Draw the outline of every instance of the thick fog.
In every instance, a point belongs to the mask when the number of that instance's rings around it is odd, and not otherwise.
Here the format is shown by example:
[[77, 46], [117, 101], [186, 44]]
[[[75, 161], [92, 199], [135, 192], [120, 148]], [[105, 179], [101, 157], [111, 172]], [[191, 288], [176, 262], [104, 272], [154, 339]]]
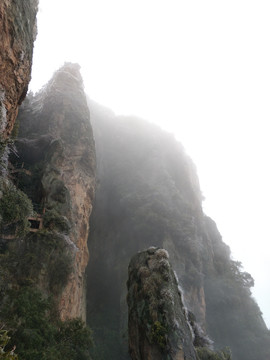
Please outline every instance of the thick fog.
[[269, 102], [270, 94], [270, 50], [269, 46], [270, 28], [270, 5], [268, 1], [200, 1], [114, 0], [40, 0], [40, 9], [38, 17], [38, 36], [35, 46], [31, 90], [36, 91], [51, 77], [52, 73], [66, 61], [79, 62], [86, 90], [91, 98], [112, 109], [118, 114], [134, 114], [156, 123], [174, 134], [182, 143], [196, 164], [205, 200], [204, 211], [216, 221], [226, 243], [230, 245], [234, 258], [241, 261], [255, 279], [254, 293], [269, 327], [270, 323], [269, 243], [270, 233], [269, 226], [270, 182], [269, 159], [270, 147], [268, 125], [270, 114]]

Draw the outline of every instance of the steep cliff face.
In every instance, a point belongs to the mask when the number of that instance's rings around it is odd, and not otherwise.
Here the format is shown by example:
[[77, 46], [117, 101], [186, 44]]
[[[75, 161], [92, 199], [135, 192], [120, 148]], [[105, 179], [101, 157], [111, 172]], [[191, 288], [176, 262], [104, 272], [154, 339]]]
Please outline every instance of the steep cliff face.
[[164, 249], [150, 248], [147, 251], [141, 252], [134, 256], [131, 261], [129, 267], [128, 292], [129, 320], [128, 324], [129, 334], [129, 351], [132, 360], [160, 360], [164, 359], [177, 360], [182, 360], [186, 359], [193, 360], [197, 359], [193, 343], [193, 331], [189, 325], [186, 310], [182, 301], [182, 294], [177, 280], [169, 262], [169, 255]]
[[[97, 348], [100, 343], [100, 352], [96, 358], [105, 360], [110, 353], [111, 359], [128, 359], [126, 348], [127, 310], [125, 302], [125, 285], [127, 278], [128, 261], [135, 253], [151, 246], [161, 247], [169, 251], [171, 263], [177, 274], [183, 290], [186, 305], [194, 314], [202, 329], [211, 334], [217, 348], [232, 347], [234, 360], [256, 360], [249, 350], [243, 351], [251, 345], [248, 339], [253, 338], [252, 347], [259, 354], [269, 354], [269, 334], [254, 301], [251, 297], [249, 288], [252, 284], [246, 273], [242, 272], [239, 264], [230, 260], [230, 250], [223, 242], [214, 225], [203, 213], [201, 205], [202, 200], [195, 168], [180, 143], [176, 142], [174, 138], [153, 125], [135, 118], [117, 117], [109, 111], [90, 101], [89, 105], [92, 117], [97, 153], [97, 175], [98, 185], [94, 209], [91, 219], [92, 231], [89, 238], [89, 246], [92, 256], [88, 269], [88, 322], [96, 333]], [[249, 311], [251, 319], [259, 324], [256, 331], [245, 323], [244, 311]], [[230, 321], [225, 322], [224, 301], [233, 306], [225, 309], [232, 314]], [[239, 325], [237, 340], [232, 334], [236, 321]], [[245, 305], [242, 312], [237, 312], [239, 297]], [[213, 279], [220, 285], [215, 292]], [[214, 317], [217, 311], [220, 315], [219, 320]], [[259, 342], [261, 335], [264, 340]]]
[[[85, 289], [84, 274], [88, 259], [87, 239], [89, 228], [89, 217], [91, 213], [95, 189], [95, 150], [88, 110], [78, 65], [66, 64], [56, 72], [52, 79], [44, 89], [34, 97], [29, 97], [19, 112], [20, 132], [16, 144], [19, 154], [13, 158], [13, 171], [17, 176], [17, 184], [33, 201], [37, 211], [44, 219], [44, 226], [50, 230], [58, 231], [69, 246], [69, 250], [72, 255], [72, 271], [65, 286], [62, 290], [58, 300], [61, 319], [80, 317], [85, 318]], [[15, 169], [21, 168], [23, 163], [24, 172], [19, 172]]]
[[[16, 137], [18, 126], [21, 119], [21, 137], [17, 141], [17, 151], [10, 139], [18, 111], [18, 107], [25, 98], [30, 78], [34, 40], [36, 35], [36, 24], [37, 0], [16, 1], [12, 0], [2, 0], [0, 4], [0, 295], [0, 327], [8, 330], [11, 337], [11, 347], [15, 345], [11, 352], [7, 351], [4, 357], [13, 354], [15, 347], [20, 359], [31, 360], [36, 358], [49, 359], [91, 359], [89, 351], [92, 342], [91, 333], [80, 319], [63, 320], [78, 316], [85, 317], [84, 290], [84, 272], [88, 257], [86, 242], [88, 229], [89, 218], [94, 191], [94, 175], [95, 159], [93, 139], [89, 119], [89, 114], [82, 87], [82, 83], [77, 66], [68, 65], [56, 74], [48, 86], [34, 98], [30, 96], [25, 103], [11, 138]], [[7, 340], [6, 332], [2, 330], [1, 345]]]
[[260, 358], [265, 359], [270, 359], [270, 334], [262, 318], [260, 308], [254, 300], [251, 293], [250, 288], [254, 285], [254, 281], [250, 274], [242, 271], [240, 263], [230, 259], [230, 248], [222, 242], [221, 236], [213, 220], [205, 216], [205, 232], [204, 236], [210, 252], [204, 262], [204, 269], [205, 279], [204, 283], [206, 307], [206, 318], [207, 330], [209, 334], [215, 341], [217, 346], [229, 345], [233, 352], [233, 359], [250, 359], [255, 360]]
[[[117, 117], [94, 104], [90, 104], [97, 150], [97, 165], [98, 187], [92, 220], [92, 232], [89, 239], [89, 246], [93, 255], [89, 267], [88, 279], [89, 291], [88, 301], [89, 321], [95, 331], [96, 327], [101, 334], [101, 324], [111, 331], [110, 337], [118, 340], [118, 343], [125, 342], [125, 336], [127, 320], [127, 311], [125, 301], [125, 286], [129, 259], [134, 253], [150, 246], [166, 248], [171, 255], [171, 261], [187, 296], [187, 304], [203, 325], [205, 318], [205, 307], [203, 293], [203, 288], [201, 231], [203, 216], [201, 208], [201, 195], [193, 164], [184, 151], [182, 146], [174, 140], [173, 136], [165, 133], [156, 126], [135, 118]], [[123, 360], [126, 355], [122, 352]]]
[[9, 0], [2, 0], [0, 4], [0, 131], [5, 138], [10, 135], [18, 112], [18, 107], [22, 102], [26, 95], [31, 74], [31, 70], [33, 50], [33, 45], [36, 35], [36, 17], [38, 0], [19, 1]]

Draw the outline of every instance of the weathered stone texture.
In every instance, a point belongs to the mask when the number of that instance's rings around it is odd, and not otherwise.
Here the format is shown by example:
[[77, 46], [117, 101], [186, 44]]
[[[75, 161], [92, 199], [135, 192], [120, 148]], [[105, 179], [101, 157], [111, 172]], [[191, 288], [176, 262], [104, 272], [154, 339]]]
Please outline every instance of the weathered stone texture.
[[61, 69], [56, 72], [50, 82], [33, 98], [29, 97], [24, 103], [19, 115], [21, 127], [18, 146], [25, 144], [24, 155], [29, 157], [29, 161], [33, 161], [40, 151], [34, 151], [35, 147], [40, 148], [43, 143], [46, 148], [41, 181], [41, 185], [43, 196], [42, 202], [46, 210], [56, 210], [59, 214], [67, 219], [70, 225], [70, 231], [66, 238], [73, 256], [72, 273], [58, 300], [61, 319], [80, 317], [85, 318], [85, 291], [84, 274], [89, 258], [87, 243], [89, 228], [89, 218], [91, 213], [95, 190], [95, 146], [90, 121], [90, 116], [84, 92], [82, 78], [77, 64], [66, 63]]
[[183, 359], [196, 360], [196, 355], [193, 345], [193, 332], [189, 323], [187, 313], [183, 303], [181, 291], [174, 273], [168, 259], [168, 254], [166, 250], [152, 247], [145, 251], [139, 253], [132, 258], [129, 267], [128, 293], [129, 319], [128, 327], [129, 329], [129, 349], [132, 360], [185, 360]]
[[1, 110], [0, 119], [0, 131], [4, 137], [10, 135], [18, 112], [18, 107], [26, 96], [28, 86], [31, 76], [31, 70], [33, 50], [33, 45], [36, 35], [36, 16], [38, 4], [38, 0], [1, 0], [0, 5], [0, 106]]

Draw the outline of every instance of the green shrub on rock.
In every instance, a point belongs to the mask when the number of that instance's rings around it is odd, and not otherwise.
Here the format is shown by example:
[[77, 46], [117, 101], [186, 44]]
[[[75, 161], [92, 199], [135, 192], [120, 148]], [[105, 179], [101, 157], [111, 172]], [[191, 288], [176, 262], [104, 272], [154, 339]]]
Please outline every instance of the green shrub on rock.
[[166, 328], [158, 321], [156, 321], [153, 325], [151, 329], [151, 341], [156, 344], [163, 350], [166, 348], [166, 336], [168, 332]]
[[232, 360], [232, 356], [230, 350], [227, 348], [223, 350], [221, 350], [217, 352], [213, 351], [208, 348], [204, 347], [198, 347], [196, 350], [199, 360]]
[[48, 230], [53, 230], [61, 232], [68, 234], [70, 230], [70, 224], [68, 220], [65, 216], [60, 215], [55, 209], [51, 209], [53, 210], [47, 210], [44, 215], [43, 220], [44, 227], [50, 229]]
[[5, 349], [9, 342], [10, 338], [7, 331], [2, 329], [1, 331], [0, 329], [0, 359], [3, 360], [14, 360], [18, 359], [17, 355], [15, 354], [13, 349], [9, 351], [6, 351]]
[[24, 287], [18, 290], [12, 290], [12, 294], [10, 294], [10, 303], [6, 304], [6, 308], [2, 310], [1, 318], [12, 328], [13, 335], [12, 336], [13, 342], [17, 347], [17, 351], [20, 360], [60, 360], [64, 359], [75, 360], [91, 360], [90, 353], [90, 349], [93, 343], [92, 338], [92, 332], [85, 325], [81, 319], [74, 319], [61, 322], [55, 309], [55, 304], [51, 298], [46, 298], [39, 290], [32, 287]]
[[33, 208], [31, 200], [27, 196], [26, 194], [19, 190], [12, 184], [8, 182], [2, 182], [0, 185], [1, 194], [0, 209], [1, 228], [10, 225], [16, 225], [17, 229], [17, 234], [22, 234], [26, 233], [29, 228], [29, 223], [27, 219], [33, 212]]

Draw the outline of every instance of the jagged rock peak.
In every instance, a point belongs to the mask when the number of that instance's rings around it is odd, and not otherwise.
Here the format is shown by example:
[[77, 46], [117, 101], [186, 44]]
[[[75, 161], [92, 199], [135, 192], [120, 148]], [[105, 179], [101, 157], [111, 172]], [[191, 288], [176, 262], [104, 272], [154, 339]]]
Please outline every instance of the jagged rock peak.
[[[22, 107], [24, 111], [31, 111], [32, 115], [32, 121], [24, 122], [21, 132], [21, 137], [28, 137], [32, 133], [35, 138], [37, 133], [43, 135], [46, 133], [64, 140], [69, 144], [70, 141], [80, 144], [83, 138], [79, 135], [81, 126], [89, 128], [90, 116], [84, 91], [83, 79], [80, 73], [80, 66], [75, 63], [65, 63], [62, 67], [55, 72], [47, 84], [36, 94], [28, 96]], [[87, 132], [82, 131], [83, 137], [86, 137]], [[87, 136], [88, 140], [92, 137]]]
[[0, 5], [0, 131], [4, 138], [10, 135], [18, 112], [18, 107], [25, 98], [31, 76], [31, 71], [33, 51], [33, 44], [36, 37], [36, 17], [38, 6], [38, 0], [24, 1], [1, 0]]
[[163, 249], [154, 247], [150, 247], [148, 250], [140, 252], [132, 258], [129, 266], [128, 295], [127, 300], [129, 308], [129, 349], [132, 360], [162, 360], [169, 359], [174, 360], [196, 360], [196, 353], [193, 346], [194, 334], [188, 320], [187, 312], [183, 303], [182, 294], [176, 277], [169, 262], [169, 256], [167, 251]]
[[67, 62], [54, 73], [51, 79], [34, 96], [29, 96], [27, 101], [31, 102], [31, 106], [33, 110], [40, 111], [43, 106], [48, 102], [52, 104], [59, 104], [59, 102], [69, 104], [65, 99], [73, 100], [74, 103], [74, 98], [85, 98], [83, 80], [80, 71], [80, 64]]
[[41, 94], [44, 90], [46, 93], [50, 90], [51, 91], [54, 89], [65, 88], [65, 89], [71, 85], [71, 82], [74, 86], [76, 83], [78, 87], [83, 87], [83, 80], [80, 71], [80, 65], [76, 63], [67, 62], [55, 72], [52, 78], [45, 86], [41, 91]]

